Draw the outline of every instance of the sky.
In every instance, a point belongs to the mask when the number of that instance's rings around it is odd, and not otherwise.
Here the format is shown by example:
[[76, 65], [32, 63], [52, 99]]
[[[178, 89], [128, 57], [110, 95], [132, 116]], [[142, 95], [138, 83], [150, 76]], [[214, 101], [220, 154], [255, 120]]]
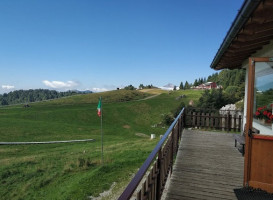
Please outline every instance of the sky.
[[137, 88], [141, 83], [145, 85], [152, 84], [159, 87], [171, 83], [177, 85], [184, 81], [193, 82], [197, 78], [206, 77], [216, 72], [209, 67], [225, 36], [237, 14], [244, 0], [132, 0], [11, 0], [0, 0], [0, 94], [21, 89], [54, 89], [59, 91], [72, 90], [91, 90], [95, 92], [111, 90], [131, 84]]

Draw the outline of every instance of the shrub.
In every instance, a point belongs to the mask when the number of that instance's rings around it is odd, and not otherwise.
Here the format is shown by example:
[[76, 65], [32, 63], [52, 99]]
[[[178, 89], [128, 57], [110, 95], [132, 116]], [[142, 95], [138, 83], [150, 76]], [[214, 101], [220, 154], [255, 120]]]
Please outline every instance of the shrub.
[[170, 126], [174, 120], [173, 116], [171, 115], [173, 114], [164, 114], [163, 119], [163, 124]]

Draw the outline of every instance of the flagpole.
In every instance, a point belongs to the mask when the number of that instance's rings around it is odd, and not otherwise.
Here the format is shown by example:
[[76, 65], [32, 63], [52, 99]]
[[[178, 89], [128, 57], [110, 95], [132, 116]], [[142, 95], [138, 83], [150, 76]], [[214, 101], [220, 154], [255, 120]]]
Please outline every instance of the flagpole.
[[102, 97], [100, 97], [101, 105], [101, 154], [102, 166], [104, 164], [103, 153], [103, 137], [102, 122], [102, 115], [103, 111], [102, 106]]

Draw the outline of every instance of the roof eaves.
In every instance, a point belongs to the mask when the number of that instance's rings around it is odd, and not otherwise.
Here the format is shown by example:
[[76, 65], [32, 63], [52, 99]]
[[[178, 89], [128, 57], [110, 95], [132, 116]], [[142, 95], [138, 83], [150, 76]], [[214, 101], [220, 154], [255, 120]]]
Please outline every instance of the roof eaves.
[[227, 49], [230, 45], [232, 41], [236, 36], [250, 17], [252, 13], [257, 7], [262, 0], [245, 0], [238, 13], [229, 30], [221, 45], [216, 54], [212, 62], [210, 67], [217, 70], [222, 68], [224, 67], [217, 67], [218, 64], [221, 58]]

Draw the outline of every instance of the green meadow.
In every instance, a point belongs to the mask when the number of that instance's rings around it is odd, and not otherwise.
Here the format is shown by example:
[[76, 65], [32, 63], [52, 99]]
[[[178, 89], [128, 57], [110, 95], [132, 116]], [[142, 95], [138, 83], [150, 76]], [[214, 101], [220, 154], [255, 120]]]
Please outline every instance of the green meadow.
[[[168, 114], [179, 106], [183, 102], [187, 105], [190, 100], [197, 102], [201, 95], [200, 91], [187, 90], [170, 92], [155, 89], [140, 91], [127, 91], [123, 90], [99, 93], [79, 95], [45, 102], [32, 103], [28, 109], [20, 105], [0, 107], [0, 142], [20, 142], [70, 140], [83, 139], [95, 139], [95, 142], [70, 143], [60, 144], [24, 145], [0, 145], [0, 199], [86, 199], [91, 196], [97, 196], [102, 192], [108, 190], [115, 181], [116, 185], [112, 191], [118, 195], [131, 179], [133, 175], [142, 164], [159, 140], [159, 136], [165, 132], [168, 127], [161, 124], [164, 114]], [[100, 119], [97, 115], [97, 104], [100, 96], [102, 96], [103, 102], [104, 165], [101, 162], [101, 142]], [[150, 140], [150, 133], [156, 134], [156, 140]], [[186, 94], [186, 98], [177, 99], [181, 94]]]

